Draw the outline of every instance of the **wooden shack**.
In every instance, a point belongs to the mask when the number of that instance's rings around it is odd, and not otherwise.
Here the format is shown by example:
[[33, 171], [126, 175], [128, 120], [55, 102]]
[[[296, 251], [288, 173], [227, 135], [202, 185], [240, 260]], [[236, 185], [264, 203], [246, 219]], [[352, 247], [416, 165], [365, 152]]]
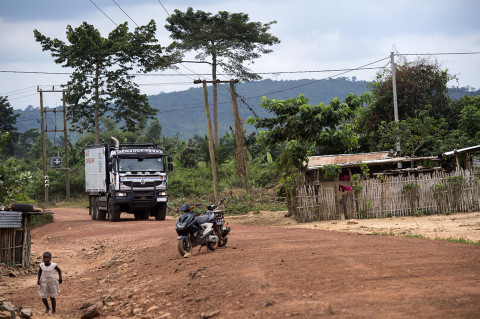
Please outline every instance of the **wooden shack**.
[[[426, 174], [431, 174], [444, 170], [438, 165], [439, 157], [409, 157], [397, 156], [393, 151], [381, 152], [349, 154], [314, 156], [309, 157], [304, 169], [304, 183], [297, 188], [295, 213], [297, 220], [302, 221], [322, 220], [367, 217], [371, 217], [370, 211], [378, 206], [381, 212], [382, 200], [367, 200], [365, 196], [354, 196], [354, 184], [352, 178], [354, 174], [362, 174], [361, 165], [367, 163], [370, 177], [381, 175], [390, 180], [394, 178], [407, 179], [413, 179]], [[337, 165], [342, 169], [335, 181], [325, 179], [323, 169], [327, 165]], [[396, 214], [395, 210], [392, 214]]]
[[0, 262], [10, 266], [14, 266], [21, 265], [22, 269], [29, 266], [31, 262], [31, 215], [51, 214], [51, 212], [33, 211], [0, 210]]

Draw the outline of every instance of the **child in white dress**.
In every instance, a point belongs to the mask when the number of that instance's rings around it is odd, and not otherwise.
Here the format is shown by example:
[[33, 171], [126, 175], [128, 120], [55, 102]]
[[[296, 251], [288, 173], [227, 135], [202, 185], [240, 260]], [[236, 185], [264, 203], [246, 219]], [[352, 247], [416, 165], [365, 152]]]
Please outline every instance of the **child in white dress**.
[[[51, 262], [52, 257], [50, 252], [44, 252], [43, 255], [43, 263], [40, 264], [38, 275], [38, 285], [40, 286], [38, 290], [40, 296], [46, 308], [46, 313], [48, 313], [50, 309], [47, 298], [50, 298], [52, 306], [52, 314], [56, 314], [56, 297], [60, 291], [59, 284], [63, 283], [62, 282], [62, 274], [60, 268], [56, 264]], [[57, 271], [59, 276], [58, 281], [55, 273], [55, 269]]]

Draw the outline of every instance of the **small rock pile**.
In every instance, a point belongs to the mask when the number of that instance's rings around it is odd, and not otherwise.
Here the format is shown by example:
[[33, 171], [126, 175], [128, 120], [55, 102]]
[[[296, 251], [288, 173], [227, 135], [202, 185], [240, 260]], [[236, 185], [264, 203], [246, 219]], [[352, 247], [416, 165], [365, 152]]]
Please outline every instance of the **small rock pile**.
[[32, 318], [33, 314], [33, 310], [28, 308], [23, 308], [21, 307], [17, 309], [10, 303], [6, 300], [2, 298], [0, 298], [0, 319], [8, 319], [23, 318], [28, 319]]

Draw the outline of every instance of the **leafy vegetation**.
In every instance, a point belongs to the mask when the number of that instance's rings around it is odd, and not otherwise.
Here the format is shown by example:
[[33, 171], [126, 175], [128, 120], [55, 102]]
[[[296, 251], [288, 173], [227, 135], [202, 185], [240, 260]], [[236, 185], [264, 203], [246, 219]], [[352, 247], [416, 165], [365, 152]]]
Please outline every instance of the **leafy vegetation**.
[[[44, 50], [50, 51], [56, 62], [74, 69], [68, 99], [73, 106], [69, 114], [70, 123], [78, 131], [68, 140], [71, 196], [81, 200], [84, 196], [84, 176], [83, 149], [88, 144], [109, 142], [111, 136], [117, 137], [121, 143], [154, 142], [165, 148], [167, 153], [173, 157], [176, 168], [169, 176], [171, 203], [196, 198], [209, 203], [212, 197], [211, 173], [203, 112], [203, 94], [200, 88], [187, 90], [181, 98], [174, 94], [161, 94], [148, 99], [140, 94], [128, 71], [137, 66], [140, 72], [169, 67], [179, 62], [187, 51], [202, 49], [197, 61], [215, 63], [248, 80], [257, 78], [242, 64], [270, 51], [269, 46], [279, 41], [268, 33], [271, 23], [248, 23], [248, 15], [221, 12], [216, 16], [189, 8], [186, 13], [177, 11], [167, 27], [175, 41], [164, 54], [154, 36], [156, 28], [153, 21], [130, 32], [126, 24], [119, 25], [106, 39], [92, 26], [86, 23], [75, 29], [67, 27], [68, 45], [57, 39], [50, 39], [35, 30], [35, 37]], [[393, 149], [399, 137], [404, 155], [436, 155], [444, 151], [479, 143], [480, 96], [478, 91], [467, 90], [469, 94], [456, 100], [451, 99], [446, 83], [453, 78], [435, 62], [422, 59], [411, 62], [401, 61], [397, 66], [397, 82], [400, 122], [393, 122], [391, 79], [389, 72], [380, 73], [367, 92], [367, 82], [345, 79], [330, 79], [311, 86], [308, 80], [297, 82], [305, 94], [294, 94], [284, 89], [293, 86], [291, 81], [274, 82], [269, 80], [238, 85], [238, 95], [256, 96], [250, 104], [259, 103], [258, 115], [249, 116], [245, 144], [247, 149], [249, 185], [252, 189], [276, 189], [269, 197], [286, 197], [286, 206], [293, 212], [295, 191], [302, 179], [302, 170], [309, 155], [339, 154]], [[3, 148], [0, 165], [0, 202], [43, 200], [42, 141], [38, 130], [23, 124], [23, 118], [37, 119], [39, 110], [31, 106], [22, 112], [13, 112], [6, 97], [0, 98], [0, 144]], [[260, 208], [266, 202], [254, 192], [238, 192], [243, 183], [236, 173], [235, 142], [230, 111], [226, 108], [220, 119], [224, 135], [219, 141], [215, 152], [221, 192], [229, 195], [230, 214]], [[240, 43], [237, 30], [228, 34], [206, 34], [199, 38], [191, 34], [191, 27], [198, 28], [196, 17], [203, 17], [209, 29], [225, 22], [230, 27], [249, 25], [247, 30], [255, 31], [248, 40], [253, 49], [245, 53], [248, 42]], [[62, 200], [65, 189], [63, 171], [49, 170], [51, 200]], [[50, 134], [45, 140], [47, 153], [62, 153], [63, 141]], [[354, 194], [360, 194], [360, 180], [370, 176], [368, 166], [361, 165], [362, 174], [353, 175]], [[333, 96], [327, 94], [315, 95], [321, 85], [328, 87], [329, 94], [338, 93], [330, 86], [339, 84], [353, 93], [347, 95], [344, 91]], [[447, 181], [435, 191], [441, 192], [443, 187], [457, 188], [463, 182], [460, 178]], [[219, 103], [230, 103], [228, 92], [219, 84]], [[216, 40], [224, 37], [225, 42], [213, 49], [206, 39], [210, 35]], [[415, 199], [419, 188], [406, 185], [405, 192]], [[334, 178], [339, 172], [338, 167], [332, 166], [327, 177]], [[166, 112], [185, 106], [190, 106], [187, 112]], [[242, 107], [240, 115], [244, 117], [253, 113]], [[22, 130], [15, 124], [17, 118], [22, 120]], [[371, 203], [362, 203], [365, 214]], [[161, 111], [156, 118], [154, 108]], [[47, 125], [56, 123], [47, 118]], [[268, 93], [283, 89], [282, 93]]]
[[95, 127], [95, 141], [99, 144], [99, 118], [108, 112], [114, 119], [123, 121], [124, 130], [132, 131], [137, 123], [143, 119], [155, 116], [155, 111], [148, 103], [147, 97], [141, 94], [137, 84], [132, 81], [134, 75], [128, 73], [135, 68], [139, 72], [146, 72], [155, 68], [166, 67], [173, 57], [166, 58], [161, 56], [162, 50], [155, 37], [156, 27], [153, 19], [147, 25], [137, 27], [133, 33], [128, 31], [127, 23], [120, 24], [109, 34], [108, 38], [103, 38], [98, 30], [91, 25], [85, 22], [75, 29], [68, 25], [66, 35], [69, 45], [58, 39], [51, 39], [34, 29], [35, 40], [40, 43], [44, 51], [50, 51], [56, 62], [64, 67], [74, 68], [68, 85], [67, 100], [70, 105], [67, 114], [73, 129], [79, 132], [90, 131]]

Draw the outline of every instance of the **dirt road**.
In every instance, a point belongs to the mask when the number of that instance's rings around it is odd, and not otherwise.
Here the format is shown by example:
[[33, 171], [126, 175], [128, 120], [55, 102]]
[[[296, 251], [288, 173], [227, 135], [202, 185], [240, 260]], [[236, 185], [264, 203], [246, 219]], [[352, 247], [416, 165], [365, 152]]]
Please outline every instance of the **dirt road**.
[[[227, 247], [211, 252], [195, 249], [192, 257], [184, 259], [177, 253], [174, 219], [137, 221], [124, 219], [117, 223], [90, 220], [86, 209], [59, 208], [55, 210], [55, 222], [32, 230], [32, 250], [37, 257], [45, 250], [53, 252], [53, 260], [62, 268], [64, 279], [58, 299], [57, 318], [80, 318], [84, 310], [79, 308], [87, 302], [97, 304], [102, 318], [120, 318], [131, 317], [146, 318], [236, 318], [458, 318], [478, 318], [480, 314], [480, 246], [422, 239], [370, 235], [353, 232], [340, 232], [311, 229], [242, 225], [232, 219], [230, 223], [232, 230]], [[41, 317], [42, 303], [38, 296], [35, 274], [13, 278], [3, 277], [0, 283], [0, 295], [17, 306], [32, 307]]]

